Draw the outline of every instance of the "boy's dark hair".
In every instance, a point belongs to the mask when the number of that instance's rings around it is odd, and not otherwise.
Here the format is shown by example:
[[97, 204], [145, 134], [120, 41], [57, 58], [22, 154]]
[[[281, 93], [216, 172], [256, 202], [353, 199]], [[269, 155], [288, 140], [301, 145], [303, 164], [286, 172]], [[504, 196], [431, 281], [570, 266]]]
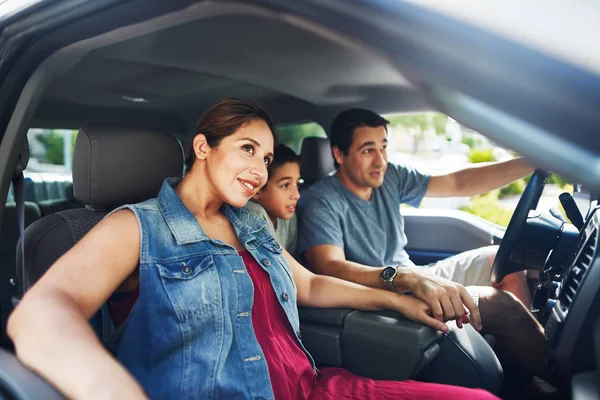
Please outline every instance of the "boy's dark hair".
[[272, 161], [268, 168], [268, 173], [269, 179], [274, 175], [278, 168], [289, 162], [297, 163], [299, 166], [301, 163], [301, 157], [294, 152], [293, 150], [286, 146], [281, 144], [276, 144], [274, 150], [274, 156]]
[[[256, 120], [261, 120], [266, 123], [275, 137], [273, 120], [266, 110], [257, 103], [250, 100], [235, 98], [229, 98], [220, 101], [204, 113], [197, 122], [196, 131], [195, 135], [202, 133], [206, 136], [207, 143], [211, 147], [217, 147], [224, 138], [233, 134], [239, 129], [246, 124]], [[192, 145], [193, 137], [186, 149], [186, 155], [185, 159], [186, 173], [189, 172], [196, 158]]]
[[[334, 120], [331, 126], [329, 136], [331, 147], [338, 147], [343, 154], [347, 155], [349, 149], [352, 145], [354, 130], [359, 127], [365, 126], [374, 128], [384, 126], [387, 134], [387, 126], [390, 122], [378, 114], [370, 110], [358, 108], [351, 108], [340, 113]], [[339, 166], [334, 157], [335, 168], [338, 168]]]

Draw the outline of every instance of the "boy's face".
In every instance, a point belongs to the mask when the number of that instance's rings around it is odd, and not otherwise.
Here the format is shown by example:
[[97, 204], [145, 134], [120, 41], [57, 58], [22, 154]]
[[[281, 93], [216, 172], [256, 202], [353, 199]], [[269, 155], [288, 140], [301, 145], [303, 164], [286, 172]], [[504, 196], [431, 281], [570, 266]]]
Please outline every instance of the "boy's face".
[[280, 218], [286, 220], [292, 217], [295, 211], [298, 200], [300, 196], [298, 187], [301, 182], [299, 164], [292, 162], [288, 162], [276, 169], [273, 176], [269, 176], [266, 185], [253, 197], [267, 212], [271, 217]]

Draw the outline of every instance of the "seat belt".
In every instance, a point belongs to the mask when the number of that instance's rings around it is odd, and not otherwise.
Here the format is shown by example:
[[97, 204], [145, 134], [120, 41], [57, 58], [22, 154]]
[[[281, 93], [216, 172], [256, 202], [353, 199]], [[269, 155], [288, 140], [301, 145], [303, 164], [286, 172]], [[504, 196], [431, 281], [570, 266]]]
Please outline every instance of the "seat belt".
[[[23, 172], [26, 168], [29, 160], [29, 149], [27, 137], [26, 136], [20, 152], [13, 176], [12, 181], [17, 212], [18, 227], [19, 231], [21, 260], [23, 267], [24, 267], [25, 263], [24, 240], [25, 216], [24, 191], [24, 177]], [[17, 295], [19, 294], [19, 284], [23, 291], [24, 285], [24, 268], [21, 269], [21, 276], [10, 279], [10, 282], [13, 287], [17, 289]], [[17, 305], [20, 300], [18, 296], [13, 296], [12, 301], [13, 307]]]
[[[22, 171], [13, 177], [12, 181], [16, 205], [17, 211], [17, 217], [20, 242], [19, 250], [21, 254], [21, 262], [23, 266], [25, 265], [24, 238], [25, 215], [24, 208], [24, 176]], [[10, 282], [12, 286], [17, 288], [18, 292], [19, 283], [16, 279], [20, 279], [20, 283], [21, 287], [24, 287], [24, 268], [21, 268], [21, 277], [11, 279]], [[20, 300], [17, 296], [12, 296], [12, 304], [14, 308], [18, 304]]]

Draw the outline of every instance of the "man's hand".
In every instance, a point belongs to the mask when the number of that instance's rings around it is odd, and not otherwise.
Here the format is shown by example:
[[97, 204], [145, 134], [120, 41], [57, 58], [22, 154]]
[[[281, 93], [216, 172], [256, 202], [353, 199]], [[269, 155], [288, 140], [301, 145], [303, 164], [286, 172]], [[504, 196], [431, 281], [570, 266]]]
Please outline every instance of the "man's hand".
[[[411, 291], [416, 297], [426, 303], [433, 318], [442, 322], [455, 319], [458, 327], [462, 329], [462, 324], [471, 321], [476, 330], [481, 330], [481, 320], [478, 307], [474, 300], [462, 285], [434, 275], [419, 273], [414, 271], [404, 271], [397, 276], [398, 284], [394, 283], [396, 287]], [[466, 313], [465, 307], [470, 313], [470, 315]]]

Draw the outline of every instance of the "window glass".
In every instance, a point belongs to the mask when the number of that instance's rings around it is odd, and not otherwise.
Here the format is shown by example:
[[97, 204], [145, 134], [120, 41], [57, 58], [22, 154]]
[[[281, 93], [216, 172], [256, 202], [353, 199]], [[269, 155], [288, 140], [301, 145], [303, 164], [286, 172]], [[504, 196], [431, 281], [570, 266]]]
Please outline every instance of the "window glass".
[[[65, 199], [67, 187], [72, 183], [72, 159], [77, 130], [51, 129], [34, 129], [29, 130], [27, 135], [30, 153], [30, 158], [24, 174], [25, 182], [25, 200], [36, 202], [47, 200], [58, 200]], [[15, 201], [12, 184], [6, 201]]]
[[[384, 115], [390, 121], [388, 155], [390, 162], [410, 165], [424, 172], [437, 175], [460, 169], [476, 163], [510, 160], [518, 156], [515, 152], [501, 147], [474, 131], [461, 125], [445, 115], [438, 113], [422, 113], [418, 114], [402, 114]], [[424, 198], [421, 208], [434, 208], [457, 209], [473, 214], [504, 227], [508, 224], [521, 195], [528, 181], [528, 176], [499, 189], [480, 195], [467, 198]], [[565, 191], [573, 193], [573, 186], [559, 176], [551, 174], [537, 209], [545, 211], [553, 207], [562, 208], [558, 200], [559, 194]]]
[[308, 137], [317, 137], [326, 138], [327, 136], [325, 131], [322, 126], [314, 122], [306, 122], [308, 123], [281, 125], [277, 127], [278, 137], [279, 142], [290, 148], [298, 154], [300, 153], [303, 140]]

